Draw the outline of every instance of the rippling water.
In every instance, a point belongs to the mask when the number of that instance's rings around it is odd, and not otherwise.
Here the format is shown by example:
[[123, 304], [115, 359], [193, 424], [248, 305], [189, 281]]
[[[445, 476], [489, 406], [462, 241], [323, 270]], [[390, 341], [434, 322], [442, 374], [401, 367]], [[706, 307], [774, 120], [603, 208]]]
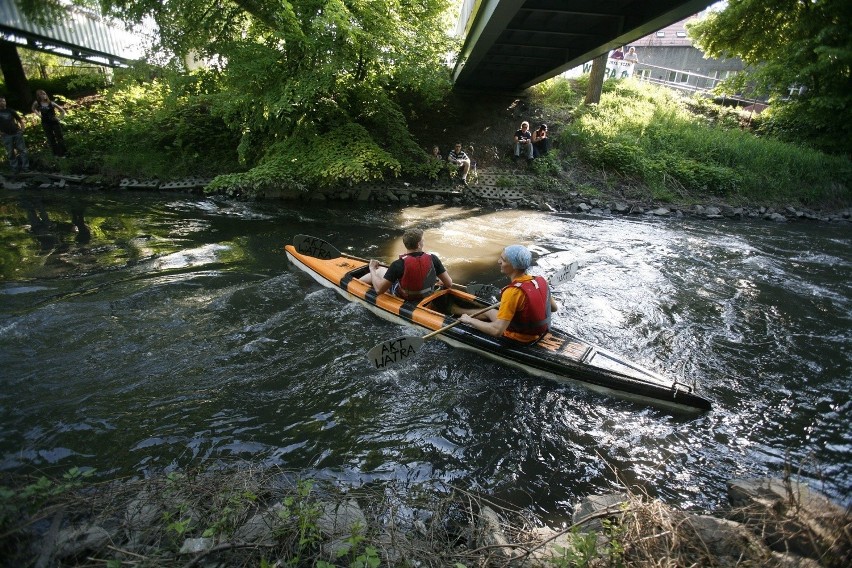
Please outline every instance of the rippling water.
[[[138, 475], [245, 459], [307, 470], [348, 481], [443, 479], [528, 508], [555, 523], [563, 522], [581, 496], [632, 485], [681, 507], [712, 508], [722, 503], [726, 479], [741, 476], [781, 475], [786, 467], [843, 504], [850, 504], [852, 432], [850, 425], [850, 230], [847, 226], [579, 216], [435, 206], [383, 211], [357, 205], [249, 204], [190, 199], [186, 196], [30, 193], [0, 193], [3, 214], [0, 295], [0, 469], [60, 473], [73, 466], [96, 467], [101, 476]], [[655, 369], [692, 383], [715, 403], [712, 412], [691, 418], [534, 377], [434, 341], [413, 362], [376, 372], [364, 356], [371, 346], [404, 332], [324, 288], [287, 263], [282, 249], [298, 232], [317, 235], [354, 254], [391, 260], [400, 250], [401, 230], [412, 225], [426, 228], [426, 248], [438, 253], [456, 281], [502, 284], [495, 261], [503, 245], [520, 241], [553, 253], [538, 260], [544, 273], [576, 258], [581, 266], [576, 278], [559, 290], [558, 325]]]

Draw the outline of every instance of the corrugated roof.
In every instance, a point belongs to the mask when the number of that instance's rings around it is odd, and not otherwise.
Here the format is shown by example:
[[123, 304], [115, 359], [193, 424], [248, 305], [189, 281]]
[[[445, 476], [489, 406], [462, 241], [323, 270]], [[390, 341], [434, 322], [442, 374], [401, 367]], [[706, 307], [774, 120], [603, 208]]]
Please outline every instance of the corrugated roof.
[[73, 7], [68, 7], [68, 16], [61, 23], [51, 26], [40, 26], [26, 19], [13, 0], [1, 0], [0, 5], [0, 33], [14, 38], [26, 38], [28, 46], [38, 49], [50, 45], [74, 51], [84, 51], [88, 55], [100, 56], [112, 59], [132, 60], [142, 57], [138, 39], [131, 33], [87, 11]]

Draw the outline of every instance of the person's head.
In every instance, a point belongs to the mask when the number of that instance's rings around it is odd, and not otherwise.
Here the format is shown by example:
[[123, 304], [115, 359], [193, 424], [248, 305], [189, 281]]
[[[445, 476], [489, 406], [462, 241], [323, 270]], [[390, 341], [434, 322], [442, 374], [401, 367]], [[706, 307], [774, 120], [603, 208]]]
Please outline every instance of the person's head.
[[501, 266], [501, 270], [505, 273], [510, 273], [514, 271], [525, 271], [531, 266], [532, 260], [532, 253], [528, 248], [522, 245], [517, 244], [508, 246], [504, 249], [498, 261]]
[[44, 90], [40, 89], [35, 92], [37, 100], [41, 101], [43, 102], [48, 100], [48, 96], [46, 92]]
[[7, 105], [5, 97], [1, 96], [0, 97], [0, 109], [2, 109], [6, 108], [6, 104]]
[[438, 146], [434, 146], [432, 150], [432, 154], [434, 155], [438, 155], [440, 152], [439, 148]]
[[547, 132], [548, 128], [546, 124], [541, 124], [539, 127], [539, 132]]
[[403, 238], [403, 243], [407, 250], [417, 250], [421, 245], [423, 237], [423, 231], [419, 229], [409, 229], [405, 231]]
[[462, 150], [462, 146], [460, 142], [456, 142], [454, 146], [456, 154]]
[[630, 52], [628, 53], [635, 53], [635, 47], [630, 47], [628, 51]]
[[525, 121], [521, 123], [521, 130], [523, 130], [525, 131], [529, 129], [529, 123]]

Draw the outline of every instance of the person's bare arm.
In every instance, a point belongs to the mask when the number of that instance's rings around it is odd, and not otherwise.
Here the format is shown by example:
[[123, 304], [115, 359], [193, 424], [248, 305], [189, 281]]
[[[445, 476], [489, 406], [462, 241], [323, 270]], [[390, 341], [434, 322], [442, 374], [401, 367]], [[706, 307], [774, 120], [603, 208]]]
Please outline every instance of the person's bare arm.
[[474, 318], [467, 314], [462, 314], [459, 319], [460, 321], [473, 327], [485, 333], [494, 337], [501, 337], [508, 327], [511, 320], [504, 320], [495, 318], [494, 320], [482, 321]]
[[449, 289], [453, 286], [453, 282], [447, 271], [445, 271], [437, 277], [443, 285], [445, 289]]

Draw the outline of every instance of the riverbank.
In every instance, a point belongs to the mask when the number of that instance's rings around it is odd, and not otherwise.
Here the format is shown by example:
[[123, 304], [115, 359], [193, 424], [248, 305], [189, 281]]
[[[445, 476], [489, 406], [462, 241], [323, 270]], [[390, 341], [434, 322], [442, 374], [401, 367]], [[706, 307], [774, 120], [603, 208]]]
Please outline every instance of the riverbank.
[[3, 566], [264, 566], [433, 566], [437, 567], [512, 566], [523, 567], [598, 566], [688, 566], [758, 566], [841, 567], [852, 561], [850, 513], [801, 483], [788, 479], [731, 480], [728, 484], [728, 506], [712, 513], [680, 511], [635, 491], [589, 496], [578, 503], [561, 528], [548, 527], [525, 511], [511, 509], [473, 491], [436, 482], [412, 485], [393, 482], [346, 488], [332, 482], [301, 477], [298, 473], [243, 464], [215, 471], [182, 473], [88, 485], [79, 469], [68, 473], [61, 480], [5, 478], [2, 495], [2, 536]]
[[[614, 195], [601, 192], [591, 196], [572, 189], [572, 184], [565, 184], [556, 191], [543, 191], [535, 189], [538, 180], [530, 173], [521, 169], [479, 168], [466, 187], [447, 178], [434, 183], [422, 180], [365, 183], [343, 188], [307, 193], [285, 188], [269, 189], [250, 198], [267, 200], [344, 201], [369, 202], [384, 206], [395, 205], [447, 203], [480, 207], [524, 209], [606, 216], [611, 215], [740, 220], [747, 219], [779, 222], [815, 221], [842, 224], [852, 222], [852, 208], [832, 209], [815, 209], [793, 206], [736, 206], [717, 201], [701, 204], [658, 204], [651, 199], [632, 199], [624, 197], [623, 193]], [[0, 176], [0, 186], [9, 190], [34, 190], [69, 189], [74, 190], [183, 192], [203, 196], [211, 180], [207, 178], [186, 178], [167, 181], [123, 178], [116, 183], [110, 184], [81, 175], [34, 172], [17, 176]], [[246, 195], [232, 194], [223, 197], [246, 199]]]

